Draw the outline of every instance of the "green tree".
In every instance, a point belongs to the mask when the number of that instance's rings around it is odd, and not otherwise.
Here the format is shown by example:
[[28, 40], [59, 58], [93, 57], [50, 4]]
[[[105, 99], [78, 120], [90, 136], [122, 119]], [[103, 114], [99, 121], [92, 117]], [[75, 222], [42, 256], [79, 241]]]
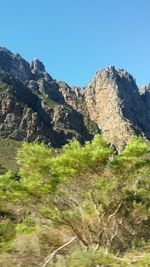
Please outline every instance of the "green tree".
[[0, 176], [1, 186], [0, 196], [5, 208], [7, 199], [11, 205], [15, 204], [13, 211], [19, 206], [24, 207], [22, 222], [17, 222], [17, 232], [25, 229], [29, 226], [34, 229], [35, 225], [32, 219], [32, 213], [36, 214], [36, 219], [38, 222], [54, 229], [58, 228], [65, 234], [67, 239], [71, 236], [76, 236], [79, 244], [84, 249], [95, 251], [99, 251], [104, 248], [110, 251], [124, 251], [133, 247], [139, 246], [149, 240], [150, 210], [150, 195], [149, 197], [150, 183], [149, 177], [150, 169], [150, 149], [149, 144], [140, 138], [133, 138], [128, 144], [123, 152], [118, 155], [112, 149], [100, 135], [96, 135], [92, 142], [86, 142], [83, 147], [75, 140], [64, 146], [60, 154], [54, 155], [52, 151], [43, 145], [24, 143], [19, 150], [17, 158], [19, 165], [19, 178], [17, 179], [9, 173]]
[[131, 242], [137, 242], [138, 237], [148, 238], [149, 212], [148, 214], [149, 188], [148, 178], [149, 168], [149, 146], [140, 138], [135, 138], [131, 140], [125, 150], [118, 156], [116, 156], [103, 138], [98, 134], [92, 142], [87, 142], [83, 147], [76, 141], [74, 141], [64, 147], [62, 153], [56, 157], [52, 157], [50, 151], [42, 145], [36, 145], [25, 144], [18, 153], [18, 161], [20, 165], [20, 174], [23, 180], [23, 184], [27, 189], [28, 192], [32, 192], [31, 199], [38, 196], [40, 201], [38, 206], [43, 216], [58, 225], [63, 225], [71, 230], [78, 238], [84, 246], [88, 247], [93, 246], [97, 249], [101, 247], [126, 249], [132, 245]]

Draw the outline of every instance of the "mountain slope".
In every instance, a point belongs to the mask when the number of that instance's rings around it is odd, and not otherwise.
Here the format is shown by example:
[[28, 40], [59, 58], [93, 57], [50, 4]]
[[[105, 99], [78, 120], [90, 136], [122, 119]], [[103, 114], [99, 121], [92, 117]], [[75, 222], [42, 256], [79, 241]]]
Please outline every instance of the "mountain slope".
[[0, 49], [0, 128], [0, 136], [13, 138], [20, 141], [24, 140], [33, 141], [41, 141], [54, 147], [62, 146], [74, 137], [82, 142], [92, 138], [92, 134], [89, 133], [84, 121], [83, 115], [66, 103], [61, 90], [68, 90], [69, 86], [67, 84], [58, 82], [52, 79], [50, 75], [46, 73], [44, 65], [38, 60], [33, 61], [30, 65], [18, 55], [16, 56], [6, 49]]
[[120, 152], [123, 148], [131, 135], [138, 134], [142, 135], [150, 139], [150, 108], [149, 85], [139, 90], [133, 77], [123, 69], [116, 70], [114, 66], [98, 71], [93, 79], [85, 88], [81, 89], [70, 86], [64, 82], [55, 80], [46, 72], [45, 67], [42, 62], [37, 59], [30, 64], [26, 61], [18, 54], [14, 54], [5, 48], [0, 48], [0, 136], [7, 137], [17, 140], [40, 141], [54, 147], [59, 147], [65, 144], [74, 137], [82, 143], [86, 140], [91, 140], [95, 132], [101, 131], [108, 141], [116, 147]]

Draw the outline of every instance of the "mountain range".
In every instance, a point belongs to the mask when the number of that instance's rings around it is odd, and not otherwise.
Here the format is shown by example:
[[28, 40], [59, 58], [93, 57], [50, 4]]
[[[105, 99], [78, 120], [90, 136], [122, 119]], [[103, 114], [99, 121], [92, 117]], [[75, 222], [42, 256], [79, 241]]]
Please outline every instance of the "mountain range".
[[49, 146], [57, 148], [67, 143], [74, 137], [82, 143], [93, 138], [94, 134], [100, 132], [107, 140], [111, 144], [119, 151], [123, 149], [130, 137], [135, 134], [144, 136], [146, 139], [150, 139], [150, 84], [138, 89], [136, 82], [132, 75], [123, 69], [117, 69], [113, 66], [98, 71], [91, 82], [83, 88], [68, 85], [63, 81], [58, 81], [52, 78], [47, 72], [43, 63], [38, 59], [33, 60], [30, 64], [18, 54], [15, 54], [5, 48], [1, 47], [0, 50], [0, 134], [1, 138], [8, 138], [20, 141], [26, 140], [30, 142], [34, 141], [43, 142]]

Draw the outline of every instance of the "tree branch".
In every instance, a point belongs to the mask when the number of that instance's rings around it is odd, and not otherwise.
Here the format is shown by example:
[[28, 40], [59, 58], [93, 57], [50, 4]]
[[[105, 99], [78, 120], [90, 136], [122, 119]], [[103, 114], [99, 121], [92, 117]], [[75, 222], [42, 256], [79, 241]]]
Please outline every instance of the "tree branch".
[[107, 227], [113, 217], [115, 216], [121, 207], [122, 205], [122, 201], [118, 206], [114, 212], [115, 213], [111, 213], [113, 214], [109, 215], [107, 222]]
[[58, 251], [59, 251], [70, 244], [77, 239], [77, 236], [74, 237], [69, 241], [60, 247], [58, 248], [45, 258], [42, 264], [41, 263], [41, 267], [46, 267], [49, 262], [51, 261]]

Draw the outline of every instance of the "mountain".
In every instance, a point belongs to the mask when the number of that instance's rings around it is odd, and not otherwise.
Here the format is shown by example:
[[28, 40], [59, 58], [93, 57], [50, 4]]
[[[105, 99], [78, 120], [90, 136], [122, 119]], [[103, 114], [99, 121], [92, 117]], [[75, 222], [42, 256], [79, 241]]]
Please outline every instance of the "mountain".
[[116, 70], [114, 65], [97, 72], [92, 81], [85, 87], [81, 89], [71, 86], [64, 82], [55, 80], [46, 72], [44, 64], [37, 58], [30, 64], [18, 54], [14, 54], [5, 48], [0, 48], [0, 136], [20, 141], [26, 140], [31, 141], [41, 141], [53, 147], [60, 147], [75, 137], [82, 143], [86, 140], [91, 140], [96, 132], [100, 132], [105, 136], [109, 143], [115, 146], [118, 151], [122, 150], [130, 136], [137, 134], [144, 136], [150, 140], [150, 85], [140, 88], [139, 90], [133, 77], [123, 69]]
[[[72, 88], [65, 83], [54, 80], [45, 70], [44, 64], [37, 59], [30, 64], [23, 59], [20, 55], [15, 55], [5, 48], [0, 48], [0, 136], [7, 137], [20, 141], [24, 140], [33, 141], [42, 141], [50, 146], [59, 147], [66, 143], [74, 137], [78, 139], [82, 143], [86, 140], [91, 140], [93, 135], [87, 128], [86, 124], [87, 118], [85, 121], [83, 114], [65, 101], [65, 97], [70, 94], [73, 94], [70, 98], [70, 103], [74, 101], [77, 102], [77, 95], [80, 103], [82, 95], [77, 88]], [[96, 124], [92, 123], [89, 118], [88, 124], [94, 125], [97, 130]]]
[[116, 70], [114, 66], [111, 66], [98, 72], [97, 72], [92, 82], [86, 87], [84, 92], [87, 106], [89, 114], [91, 119], [95, 121], [102, 130], [102, 132], [106, 137], [109, 142], [116, 146], [118, 150], [122, 150], [127, 142], [129, 137], [134, 134], [140, 134], [144, 136], [149, 139], [150, 137], [150, 94], [150, 87], [145, 87], [145, 90], [139, 90], [133, 77], [123, 69]]

